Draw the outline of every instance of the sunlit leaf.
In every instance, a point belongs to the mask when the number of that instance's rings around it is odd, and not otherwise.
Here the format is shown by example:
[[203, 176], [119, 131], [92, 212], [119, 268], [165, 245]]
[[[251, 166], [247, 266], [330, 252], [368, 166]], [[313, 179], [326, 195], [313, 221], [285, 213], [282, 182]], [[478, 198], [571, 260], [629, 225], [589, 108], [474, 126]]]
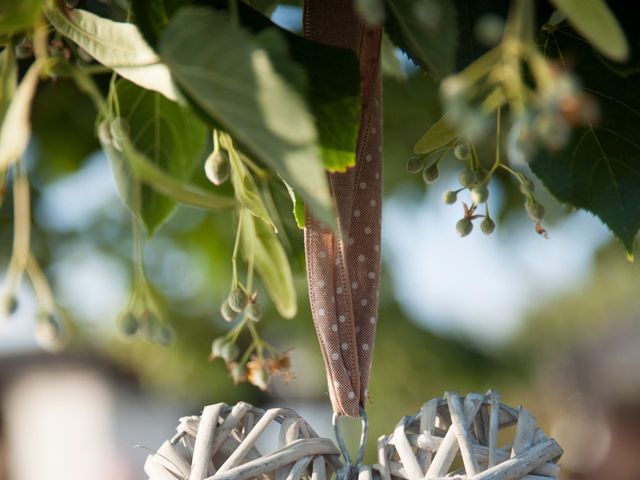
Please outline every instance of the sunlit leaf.
[[297, 312], [297, 298], [291, 268], [286, 254], [276, 234], [267, 224], [255, 216], [244, 214], [242, 218], [242, 224], [241, 233], [243, 249], [247, 256], [253, 255], [254, 266], [276, 308], [283, 318], [293, 318]]
[[293, 207], [293, 214], [297, 225], [299, 229], [304, 229], [305, 225], [305, 210], [304, 203], [297, 197], [293, 188], [289, 185], [283, 179], [283, 182], [289, 194]]
[[[160, 44], [161, 56], [170, 68], [175, 79], [188, 96], [215, 123], [231, 134], [245, 152], [278, 171], [303, 198], [318, 217], [333, 225], [332, 202], [317, 142], [318, 138], [313, 118], [306, 107], [303, 98], [279, 75], [268, 51], [258, 45], [252, 36], [241, 28], [234, 28], [230, 23], [227, 15], [208, 9], [181, 9], [163, 33]], [[269, 40], [270, 48], [277, 50], [276, 57], [282, 59], [288, 48], [282, 38], [274, 31]], [[302, 79], [305, 73], [295, 63], [289, 62], [285, 67], [290, 70], [299, 69]]]
[[456, 50], [458, 41], [458, 32], [455, 9], [449, 0], [385, 0], [387, 15], [386, 14], [385, 30], [395, 45], [400, 48], [418, 65], [424, 68], [437, 79], [441, 79], [454, 71]]
[[129, 23], [115, 22], [80, 9], [74, 9], [64, 13], [55, 5], [50, 3], [45, 11], [47, 17], [56, 30], [73, 41], [99, 62], [116, 71], [119, 75], [144, 88], [161, 93], [169, 99], [175, 101], [181, 98], [179, 93], [174, 84], [169, 71], [166, 66], [161, 63], [159, 57], [146, 42], [135, 25]]
[[[18, 86], [4, 117], [0, 131], [0, 170], [3, 170], [20, 159], [26, 150], [31, 136], [31, 125], [30, 120], [31, 106], [42, 69], [44, 65], [43, 61], [36, 61], [29, 69]], [[13, 70], [16, 66], [8, 66], [9, 71]], [[7, 86], [9, 92], [13, 87]], [[12, 59], [6, 58], [7, 63]], [[9, 82], [12, 74], [10, 73]]]
[[246, 207], [251, 214], [259, 218], [276, 231], [276, 228], [270, 216], [268, 211], [261, 198], [260, 193], [253, 177], [240, 158], [239, 154], [228, 139], [221, 144], [228, 150], [231, 167], [231, 180], [236, 197], [243, 206]]
[[590, 0], [586, 2], [582, 0], [551, 0], [560, 11], [565, 14], [572, 26], [603, 54], [616, 61], [625, 61], [629, 54], [629, 46], [622, 28], [604, 0]]
[[458, 131], [450, 123], [447, 119], [447, 114], [446, 114], [430, 127], [414, 146], [414, 153], [422, 155], [427, 155], [453, 142], [459, 135]]
[[[189, 110], [167, 99], [158, 93], [143, 89], [125, 80], [119, 80], [116, 85], [116, 91], [121, 117], [127, 122], [133, 146], [163, 171], [175, 178], [183, 181], [189, 179], [195, 167], [201, 159], [206, 141], [207, 130], [204, 124]], [[153, 233], [169, 216], [175, 209], [175, 201], [145, 185], [141, 192], [141, 216], [149, 232]]]

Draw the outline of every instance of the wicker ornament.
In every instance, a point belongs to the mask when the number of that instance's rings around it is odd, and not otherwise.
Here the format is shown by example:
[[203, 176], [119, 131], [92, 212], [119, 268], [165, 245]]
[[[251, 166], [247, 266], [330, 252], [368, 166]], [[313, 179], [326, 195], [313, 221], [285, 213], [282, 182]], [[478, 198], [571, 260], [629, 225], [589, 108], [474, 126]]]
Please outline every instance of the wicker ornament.
[[[241, 480], [255, 478], [269, 480], [330, 479], [335, 471], [338, 479], [378, 480], [425, 480], [450, 479], [487, 480], [550, 480], [559, 478], [560, 469], [556, 462], [562, 453], [560, 446], [537, 427], [534, 417], [524, 408], [514, 409], [501, 403], [496, 391], [485, 394], [470, 394], [462, 398], [453, 392], [427, 402], [416, 415], [404, 417], [390, 435], [378, 439], [378, 463], [374, 465], [342, 465], [339, 459], [340, 451], [331, 440], [318, 437], [306, 421], [290, 409], [275, 409], [263, 410], [241, 402], [230, 408], [225, 403], [206, 407], [201, 417], [186, 417], [181, 419], [175, 436], [147, 459], [145, 470], [151, 480]], [[262, 455], [255, 446], [260, 437], [274, 423], [279, 424], [278, 440], [272, 452]], [[498, 431], [515, 425], [512, 444], [498, 448]]]

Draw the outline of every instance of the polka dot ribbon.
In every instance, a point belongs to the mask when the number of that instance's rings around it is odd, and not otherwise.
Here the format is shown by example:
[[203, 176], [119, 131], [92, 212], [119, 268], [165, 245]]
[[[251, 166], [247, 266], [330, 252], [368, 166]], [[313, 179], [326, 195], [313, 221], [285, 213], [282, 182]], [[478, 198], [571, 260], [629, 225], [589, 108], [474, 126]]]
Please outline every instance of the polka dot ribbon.
[[350, 0], [306, 0], [304, 12], [304, 36], [315, 41], [354, 50], [359, 57], [361, 77], [361, 122], [357, 146], [355, 166], [342, 173], [328, 173], [329, 180], [337, 210], [337, 231], [332, 230], [317, 220], [307, 211], [305, 230], [305, 244], [309, 293], [312, 313], [327, 372], [329, 391], [334, 411], [339, 415], [358, 417], [368, 398], [368, 386], [377, 316], [380, 264], [381, 179], [382, 149], [380, 51], [381, 30], [367, 28], [355, 13]]

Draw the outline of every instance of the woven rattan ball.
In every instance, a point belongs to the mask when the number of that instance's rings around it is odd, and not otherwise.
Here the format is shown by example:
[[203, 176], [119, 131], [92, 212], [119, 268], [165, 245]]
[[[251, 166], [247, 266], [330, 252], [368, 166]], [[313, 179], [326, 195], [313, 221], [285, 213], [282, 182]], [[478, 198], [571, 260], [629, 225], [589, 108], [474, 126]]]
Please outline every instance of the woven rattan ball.
[[[158, 451], [150, 455], [145, 464], [145, 471], [151, 480], [240, 480], [253, 478], [270, 479], [295, 479], [306, 477], [322, 480], [331, 477], [332, 473], [340, 467], [338, 450], [331, 440], [318, 437], [309, 424], [292, 410], [281, 408], [263, 410], [241, 402], [232, 407], [222, 403], [205, 407], [201, 417], [195, 416], [181, 418], [174, 437], [162, 445]], [[276, 449], [264, 455], [256, 449], [259, 439], [273, 423], [280, 428]]]
[[[378, 445], [379, 463], [376, 468], [383, 479], [434, 480], [444, 478], [479, 480], [547, 480], [559, 478], [560, 468], [556, 463], [562, 453], [560, 446], [537, 427], [535, 418], [524, 408], [514, 409], [501, 403], [497, 392], [490, 391], [486, 394], [470, 394], [462, 398], [455, 393], [447, 393], [444, 397], [427, 401], [416, 415], [402, 418], [391, 435], [379, 437]], [[506, 432], [500, 437], [513, 438], [512, 443], [499, 447], [499, 430], [511, 430], [510, 434]]]

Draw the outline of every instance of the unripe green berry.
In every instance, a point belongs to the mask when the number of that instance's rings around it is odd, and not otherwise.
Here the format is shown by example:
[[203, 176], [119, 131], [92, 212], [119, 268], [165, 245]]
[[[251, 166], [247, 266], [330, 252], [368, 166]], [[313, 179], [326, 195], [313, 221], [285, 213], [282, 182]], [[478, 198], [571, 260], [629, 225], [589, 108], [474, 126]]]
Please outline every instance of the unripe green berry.
[[223, 303], [220, 308], [220, 312], [224, 320], [228, 322], [233, 322], [238, 317], [238, 313], [231, 308], [228, 302], [228, 301], [223, 302]]
[[489, 235], [495, 230], [495, 223], [490, 217], [486, 216], [483, 220], [480, 225], [481, 230], [484, 234]]
[[479, 204], [483, 203], [487, 201], [489, 195], [489, 191], [486, 185], [478, 185], [471, 187], [471, 199], [475, 204]]
[[475, 183], [480, 184], [485, 183], [488, 177], [488, 173], [486, 169], [481, 168], [479, 169], [474, 171], [475, 181]]
[[247, 317], [254, 322], [258, 322], [262, 318], [263, 314], [263, 310], [261, 305], [257, 303], [253, 302], [247, 306], [246, 313]]
[[12, 295], [0, 295], [0, 319], [8, 318], [15, 313], [18, 307], [18, 303], [16, 297]]
[[239, 354], [239, 348], [235, 343], [231, 342], [227, 342], [221, 347], [220, 357], [226, 362], [230, 362], [234, 360]]
[[453, 204], [457, 201], [457, 192], [455, 191], [446, 191], [443, 195], [443, 202], [450, 205]]
[[221, 357], [222, 352], [222, 348], [223, 348], [227, 341], [225, 337], [216, 337], [212, 342], [210, 359], [214, 359], [220, 357]]
[[160, 325], [156, 331], [154, 337], [154, 341], [163, 346], [168, 346], [172, 343], [173, 339], [173, 331], [169, 326], [165, 325]]
[[419, 173], [423, 169], [424, 163], [424, 157], [418, 156], [417, 155], [411, 157], [407, 162], [406, 168], [408, 173], [413, 173], [411, 174]]
[[126, 312], [119, 320], [119, 328], [122, 334], [126, 336], [132, 336], [136, 334], [140, 326], [138, 319], [130, 312]]
[[534, 221], [538, 223], [542, 222], [543, 218], [544, 218], [545, 210], [543, 206], [535, 200], [531, 198], [526, 200], [525, 206], [526, 210], [530, 218]]
[[469, 169], [465, 169], [460, 173], [459, 177], [459, 181], [462, 186], [466, 188], [469, 187], [474, 184], [475, 180], [475, 176], [474, 172]]
[[458, 221], [456, 225], [456, 229], [458, 233], [461, 237], [464, 237], [470, 234], [473, 229], [473, 224], [471, 220], [466, 218], [463, 218]]
[[428, 167], [423, 170], [423, 179], [428, 185], [437, 181], [439, 177], [439, 169], [437, 164], [435, 164]]
[[229, 367], [229, 372], [232, 379], [236, 385], [245, 381], [246, 381], [246, 368], [242, 365], [238, 363], [234, 363]]
[[521, 193], [525, 195], [529, 195], [533, 194], [535, 186], [533, 182], [529, 179], [527, 178], [526, 177], [524, 181], [520, 183], [520, 189]]
[[231, 291], [228, 297], [227, 301], [230, 308], [234, 311], [239, 313], [243, 311], [247, 307], [248, 301], [248, 297], [244, 290], [240, 287], [234, 287]]
[[214, 185], [218, 186], [224, 183], [229, 178], [230, 172], [230, 164], [227, 152], [220, 150], [211, 153], [205, 162], [205, 173], [207, 177]]
[[53, 352], [59, 351], [64, 346], [64, 328], [61, 319], [55, 314], [48, 312], [41, 312], [38, 316], [34, 331], [36, 340], [43, 349]]
[[463, 143], [464, 144], [458, 144], [454, 149], [454, 155], [457, 159], [462, 160], [467, 160], [469, 157], [470, 153], [469, 149], [467, 145]]
[[250, 373], [252, 374], [249, 377], [250, 382], [257, 387], [264, 391], [266, 391], [268, 388], [270, 380], [270, 375], [266, 368], [262, 367]]

